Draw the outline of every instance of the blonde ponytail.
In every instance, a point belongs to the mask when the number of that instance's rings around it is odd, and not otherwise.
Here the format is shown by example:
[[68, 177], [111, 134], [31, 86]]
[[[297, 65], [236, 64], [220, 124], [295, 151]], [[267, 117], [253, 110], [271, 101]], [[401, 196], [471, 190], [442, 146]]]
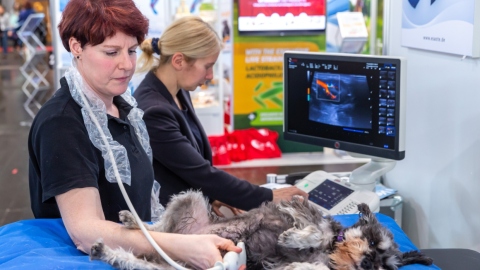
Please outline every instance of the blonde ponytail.
[[138, 67], [136, 71], [138, 73], [142, 73], [151, 70], [153, 66], [154, 67], [158, 66], [158, 59], [153, 55], [154, 53], [152, 45], [152, 38], [150, 38], [145, 40], [140, 44], [140, 48], [142, 52], [138, 58], [137, 61], [137, 67]]
[[143, 53], [138, 58], [137, 72], [143, 72], [155, 69], [160, 65], [167, 64], [172, 55], [178, 52], [182, 53], [186, 59], [194, 60], [207, 57], [216, 54], [221, 50], [222, 42], [213, 28], [207, 23], [197, 16], [187, 16], [176, 20], [165, 29], [157, 44], [160, 53], [158, 59], [154, 54], [154, 49], [152, 46], [152, 38], [143, 41], [140, 47]]

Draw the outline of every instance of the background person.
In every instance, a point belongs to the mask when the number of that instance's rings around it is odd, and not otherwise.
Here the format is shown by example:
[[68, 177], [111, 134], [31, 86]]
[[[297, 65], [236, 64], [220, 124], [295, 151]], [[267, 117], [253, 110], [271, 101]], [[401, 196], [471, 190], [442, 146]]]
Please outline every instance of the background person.
[[21, 7], [19, 12], [18, 23], [18, 28], [22, 26], [23, 24], [27, 19], [30, 15], [36, 13], [30, 1], [26, 1]]
[[21, 42], [18, 37], [15, 30], [19, 28], [18, 19], [19, 21], [19, 16], [21, 5], [17, 2], [16, 1], [13, 5], [13, 9], [11, 13], [10, 12], [9, 25], [6, 34], [6, 40], [12, 40], [13, 42], [13, 48], [18, 52], [20, 52], [21, 47], [20, 49]]
[[[223, 203], [246, 211], [268, 201], [290, 200], [293, 195], [309, 196], [306, 193], [295, 187], [272, 190], [257, 186], [233, 176], [212, 166], [212, 155], [207, 136], [194, 110], [189, 92], [213, 78], [213, 68], [221, 49], [221, 41], [212, 27], [197, 16], [188, 16], [174, 21], [162, 34], [161, 38], [147, 39], [141, 45], [142, 54], [139, 58], [139, 72], [149, 71], [134, 93], [139, 106], [145, 113], [143, 118], [147, 126], [153, 153], [153, 163], [155, 178], [161, 183], [160, 202], [165, 206], [169, 201], [171, 196], [190, 189], [200, 190], [212, 200], [216, 200], [212, 204], [216, 213], [221, 215], [217, 208]], [[154, 54], [159, 56], [159, 60]]]
[[[61, 87], [48, 102], [43, 105], [33, 121], [28, 141], [29, 157], [29, 178], [31, 205], [35, 218], [62, 218], [69, 235], [79, 250], [89, 254], [92, 244], [101, 237], [105, 244], [113, 248], [121, 247], [126, 250], [132, 250], [136, 254], [148, 254], [155, 251], [140, 230], [128, 230], [118, 223], [118, 211], [128, 209], [117, 183], [110, 175], [112, 165], [105, 161], [102, 152], [105, 148], [98, 144], [100, 137], [91, 126], [92, 116], [81, 113], [86, 107], [79, 99], [84, 93], [112, 146], [125, 158], [116, 158], [123, 177], [131, 177], [131, 185], [123, 185], [141, 219], [148, 221], [151, 215], [150, 203], [152, 187], [154, 181], [148, 137], [137, 138], [137, 133], [147, 133], [134, 99], [125, 91], [136, 67], [136, 47], [143, 41], [148, 29], [148, 22], [131, 0], [70, 0], [62, 14], [62, 19], [58, 27], [64, 47], [73, 55], [74, 65], [61, 80]], [[152, 232], [152, 237], [172, 259], [184, 261], [197, 268], [209, 268], [222, 259], [219, 249], [237, 252], [241, 250], [229, 240], [213, 235], [187, 235]], [[125, 173], [123, 168], [130, 168], [131, 173]]]
[[0, 3], [0, 34], [2, 46], [3, 54], [3, 56], [1, 57], [5, 59], [8, 53], [8, 41], [7, 36], [9, 25], [10, 20], [10, 16], [8, 12], [6, 12], [5, 8]]
[[26, 21], [30, 15], [34, 14], [36, 13], [32, 6], [31, 2], [27, 1], [22, 5], [21, 4], [20, 9], [17, 23], [16, 28], [14, 28], [10, 34], [10, 37], [15, 40], [16, 44], [19, 48], [19, 51], [23, 46], [23, 42], [18, 38], [18, 34], [17, 33]]

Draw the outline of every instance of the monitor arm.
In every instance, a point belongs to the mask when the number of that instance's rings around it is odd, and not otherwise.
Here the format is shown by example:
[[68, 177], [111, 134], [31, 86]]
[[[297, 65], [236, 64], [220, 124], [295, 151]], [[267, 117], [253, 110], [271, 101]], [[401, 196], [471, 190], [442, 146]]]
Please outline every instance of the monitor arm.
[[370, 162], [352, 171], [351, 175], [348, 181], [358, 189], [364, 189], [372, 191], [375, 191], [376, 180], [394, 168], [396, 164], [395, 160], [381, 158], [349, 152], [352, 157], [365, 158], [371, 158]]

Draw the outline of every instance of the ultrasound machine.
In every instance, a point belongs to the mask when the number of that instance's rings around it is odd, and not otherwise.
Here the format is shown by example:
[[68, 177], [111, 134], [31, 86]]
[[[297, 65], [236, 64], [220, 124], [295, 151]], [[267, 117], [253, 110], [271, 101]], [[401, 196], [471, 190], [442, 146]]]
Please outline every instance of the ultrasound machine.
[[[373, 211], [379, 211], [379, 199], [374, 191], [377, 179], [394, 168], [396, 160], [402, 160], [405, 156], [405, 109], [406, 59], [399, 57], [288, 51], [284, 54], [284, 126], [283, 133], [284, 139], [346, 151], [353, 157], [370, 157], [370, 162], [352, 171], [347, 180], [338, 177], [322, 171], [312, 172], [293, 184], [309, 193], [309, 200], [317, 204], [325, 212], [331, 214], [342, 214], [355, 213], [357, 204], [363, 202], [368, 204]], [[271, 179], [266, 182], [276, 182]]]

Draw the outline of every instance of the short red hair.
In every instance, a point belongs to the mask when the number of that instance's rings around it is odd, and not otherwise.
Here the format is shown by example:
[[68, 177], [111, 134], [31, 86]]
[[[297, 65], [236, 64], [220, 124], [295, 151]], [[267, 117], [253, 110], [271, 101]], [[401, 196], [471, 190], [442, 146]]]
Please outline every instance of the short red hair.
[[69, 44], [69, 40], [72, 36], [79, 41], [82, 47], [88, 44], [94, 46], [102, 43], [108, 37], [112, 37], [119, 31], [129, 36], [137, 37], [138, 44], [141, 44], [148, 32], [148, 20], [138, 9], [132, 0], [70, 0], [66, 6], [62, 14], [62, 18], [58, 26], [60, 37], [66, 50], [70, 52]]

